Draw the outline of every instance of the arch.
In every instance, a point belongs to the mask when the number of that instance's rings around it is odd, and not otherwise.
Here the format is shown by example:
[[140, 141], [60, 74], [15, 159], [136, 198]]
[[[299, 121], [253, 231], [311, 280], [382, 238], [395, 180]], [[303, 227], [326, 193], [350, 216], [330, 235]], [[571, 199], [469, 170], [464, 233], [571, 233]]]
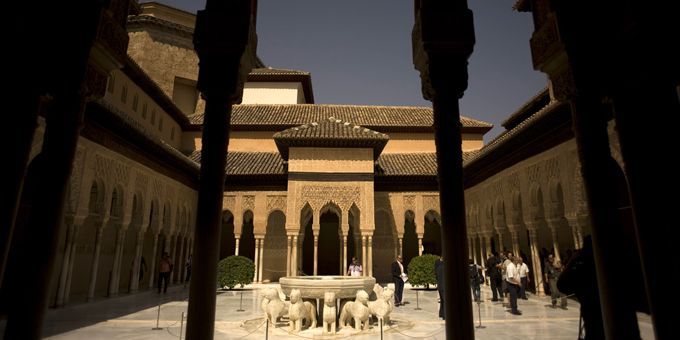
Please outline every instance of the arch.
[[280, 277], [286, 276], [287, 256], [287, 238], [285, 226], [286, 216], [281, 210], [276, 209], [271, 211], [267, 219], [266, 234], [263, 242], [264, 250], [263, 266], [262, 277], [263, 281], [277, 282]]
[[243, 212], [242, 221], [241, 233], [239, 245], [239, 255], [247, 257], [254, 261], [255, 257], [255, 249], [254, 224], [254, 216], [252, 210], [247, 210]]
[[408, 264], [412, 258], [417, 257], [419, 252], [418, 249], [418, 237], [416, 229], [415, 218], [415, 214], [412, 210], [407, 210], [404, 214], [404, 234], [403, 236], [401, 253], [404, 264]]
[[341, 213], [332, 209], [328, 209], [325, 213], [321, 213], [319, 220], [318, 257], [317, 271], [318, 275], [339, 275], [340, 262], [340, 240], [341, 234], [340, 229]]
[[425, 215], [424, 225], [423, 246], [423, 254], [427, 254], [442, 255], [442, 248], [441, 241], [442, 237], [441, 230], [441, 218], [438, 212], [432, 210], [428, 210]]
[[223, 259], [229, 256], [234, 255], [235, 249], [234, 219], [232, 212], [228, 210], [224, 210], [222, 213], [221, 228], [220, 239], [220, 243], [219, 260]]
[[333, 201], [329, 201], [320, 209], [319, 210], [319, 216], [320, 216], [328, 212], [332, 212], [333, 213], [338, 217], [339, 223], [342, 223], [342, 210], [338, 204]]
[[378, 282], [391, 282], [391, 268], [390, 264], [394, 261], [394, 250], [396, 246], [395, 242], [396, 234], [396, 229], [393, 222], [392, 214], [383, 209], [378, 209], [375, 214], [375, 230], [373, 236], [373, 275]]

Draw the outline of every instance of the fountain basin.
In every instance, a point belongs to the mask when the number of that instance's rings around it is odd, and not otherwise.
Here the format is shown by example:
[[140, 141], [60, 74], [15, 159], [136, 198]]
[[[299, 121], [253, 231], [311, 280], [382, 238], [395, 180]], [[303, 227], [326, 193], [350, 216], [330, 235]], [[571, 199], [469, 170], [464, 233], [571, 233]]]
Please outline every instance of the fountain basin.
[[374, 277], [329, 276], [293, 276], [291, 277], [283, 277], [279, 279], [279, 283], [282, 290], [289, 297], [292, 289], [299, 289], [302, 297], [312, 299], [323, 299], [325, 292], [334, 292], [337, 299], [351, 298], [355, 297], [357, 290], [364, 290], [370, 294], [376, 282]]

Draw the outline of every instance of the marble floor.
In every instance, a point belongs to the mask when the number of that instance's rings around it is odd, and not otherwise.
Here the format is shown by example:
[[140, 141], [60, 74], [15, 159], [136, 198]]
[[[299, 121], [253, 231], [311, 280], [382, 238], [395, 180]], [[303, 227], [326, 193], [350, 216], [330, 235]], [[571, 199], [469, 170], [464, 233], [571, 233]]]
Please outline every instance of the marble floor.
[[[45, 327], [45, 336], [50, 339], [180, 339], [181, 330], [185, 330], [188, 288], [178, 286], [170, 288], [168, 294], [158, 295], [154, 291], [98, 301], [49, 311]], [[483, 304], [473, 304], [476, 339], [576, 339], [578, 334], [579, 318], [578, 304], [571, 300], [567, 310], [551, 308], [549, 297], [530, 296], [529, 300], [519, 300], [519, 308], [524, 314], [519, 316], [511, 315], [499, 303], [490, 301], [490, 289], [483, 287]], [[242, 290], [218, 292], [215, 327], [215, 339], [265, 339], [265, 322], [259, 307], [259, 290], [267, 285], [254, 284]], [[396, 308], [392, 315], [392, 325], [383, 328], [385, 339], [445, 339], [443, 322], [437, 316], [438, 307], [436, 290], [413, 290], [407, 285], [403, 295], [407, 305]], [[351, 329], [344, 329], [334, 336], [321, 336], [321, 328], [306, 330], [296, 334], [289, 333], [282, 322], [275, 328], [269, 327], [269, 339], [315, 339], [330, 338], [377, 339], [380, 335], [379, 326], [373, 326], [368, 331], [357, 332]], [[639, 324], [644, 339], [653, 339], [651, 323], [648, 316], [639, 316]], [[154, 330], [158, 316], [158, 330]], [[243, 311], [237, 311], [241, 306], [241, 298]]]

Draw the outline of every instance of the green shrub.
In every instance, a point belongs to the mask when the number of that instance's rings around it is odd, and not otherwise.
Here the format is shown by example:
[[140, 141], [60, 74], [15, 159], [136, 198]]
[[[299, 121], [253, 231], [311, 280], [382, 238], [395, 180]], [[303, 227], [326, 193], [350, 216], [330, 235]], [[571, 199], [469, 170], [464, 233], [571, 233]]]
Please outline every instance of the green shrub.
[[252, 283], [254, 275], [254, 264], [249, 258], [241, 256], [229, 256], [218, 263], [217, 281], [220, 288], [227, 287], [228, 289], [232, 289], [237, 285], [243, 286]]
[[413, 258], [408, 265], [408, 273], [409, 281], [412, 286], [427, 286], [437, 283], [435, 271], [434, 269], [435, 263], [439, 256], [429, 254], [425, 254], [420, 256]]

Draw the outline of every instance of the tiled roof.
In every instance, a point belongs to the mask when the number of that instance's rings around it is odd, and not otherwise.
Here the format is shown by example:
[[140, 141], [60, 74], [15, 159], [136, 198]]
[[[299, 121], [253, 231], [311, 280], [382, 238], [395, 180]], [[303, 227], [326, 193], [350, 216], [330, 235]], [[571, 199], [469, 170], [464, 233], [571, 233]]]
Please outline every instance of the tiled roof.
[[253, 68], [249, 75], [260, 75], [264, 74], [269, 75], [299, 75], [308, 76], [311, 74], [308, 72], [298, 70], [282, 69], [276, 68], [266, 67], [264, 68]]
[[[433, 116], [432, 109], [427, 107], [385, 106], [341, 105], [319, 104], [289, 104], [285, 105], [249, 104], [234, 105], [231, 120], [232, 127], [237, 128], [241, 127], [256, 128], [275, 128], [279, 130], [316, 121], [317, 122], [332, 116], [338, 119], [376, 130], [383, 130], [387, 128], [400, 128], [411, 129], [420, 127], [431, 129], [433, 122]], [[485, 122], [461, 116], [462, 129], [477, 129], [485, 132], [491, 129], [493, 125]], [[190, 116], [192, 124], [197, 125], [203, 124], [203, 113]]]
[[500, 124], [508, 130], [510, 130], [529, 117], [547, 105], [550, 101], [550, 97], [548, 88], [544, 88], [525, 103]]
[[377, 158], [389, 139], [387, 135], [364, 127], [340, 120], [334, 117], [328, 117], [319, 121], [306, 124], [284, 130], [273, 135], [276, 144], [280, 152], [284, 159], [288, 159], [288, 147], [301, 146], [346, 147], [369, 147], [374, 149], [374, 157]]
[[[252, 175], [281, 175], [286, 174], [284, 162], [279, 153], [273, 152], [229, 152], [227, 159], [226, 173], [231, 176]], [[201, 157], [201, 150], [196, 150], [188, 157], [199, 165]]]
[[376, 170], [376, 175], [389, 176], [429, 175], [436, 175], [437, 168], [436, 157], [436, 153], [407, 153], [405, 154], [384, 154], [380, 156]]
[[557, 101], [552, 101], [539, 110], [528, 118], [520, 122], [513, 128], [502, 133], [489, 143], [479, 150], [466, 161], [464, 161], [464, 165], [467, 165], [476, 161], [477, 160], [482, 158], [510, 140], [515, 136], [530, 128], [544, 117], [550, 114], [563, 105], [565, 105], [565, 102]]
[[[436, 176], [437, 172], [436, 153], [403, 153], [392, 154], [382, 154], [377, 161], [376, 172], [376, 176]], [[270, 152], [229, 152], [227, 162], [227, 175], [236, 176], [287, 175], [287, 170], [283, 159], [278, 153]], [[200, 163], [201, 154], [199, 150], [192, 153], [189, 158], [196, 163]], [[471, 156], [474, 152], [464, 152], [463, 157], [464, 161]]]

